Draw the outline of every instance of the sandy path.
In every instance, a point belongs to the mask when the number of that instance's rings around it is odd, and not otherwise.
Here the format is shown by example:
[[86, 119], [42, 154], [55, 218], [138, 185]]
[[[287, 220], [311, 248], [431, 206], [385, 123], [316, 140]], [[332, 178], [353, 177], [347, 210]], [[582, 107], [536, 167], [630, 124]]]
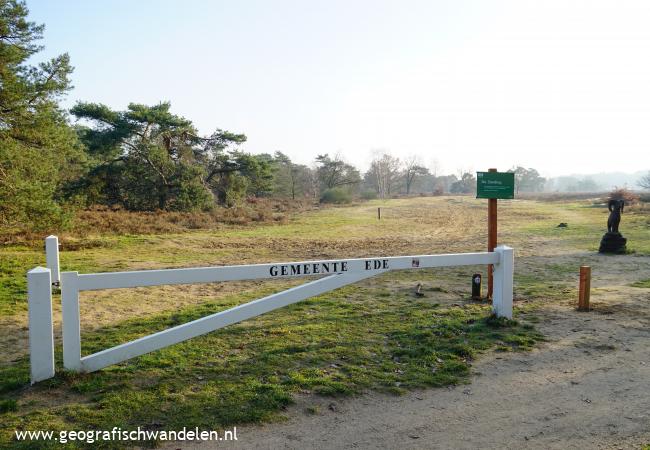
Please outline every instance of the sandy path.
[[[321, 449], [330, 448], [574, 448], [638, 448], [650, 442], [650, 290], [618, 286], [595, 289], [592, 299], [597, 309], [589, 313], [578, 313], [569, 305], [550, 305], [535, 314], [542, 320], [537, 326], [549, 340], [530, 353], [496, 353], [482, 356], [474, 366], [475, 375], [469, 385], [412, 392], [400, 397], [371, 393], [357, 398], [333, 399], [310, 396], [301, 397], [286, 413], [288, 420], [282, 423], [238, 427], [238, 443], [228, 445], [224, 442], [208, 443], [177, 443], [166, 448], [200, 449], [219, 448]], [[319, 406], [316, 414], [307, 414], [306, 407]]]

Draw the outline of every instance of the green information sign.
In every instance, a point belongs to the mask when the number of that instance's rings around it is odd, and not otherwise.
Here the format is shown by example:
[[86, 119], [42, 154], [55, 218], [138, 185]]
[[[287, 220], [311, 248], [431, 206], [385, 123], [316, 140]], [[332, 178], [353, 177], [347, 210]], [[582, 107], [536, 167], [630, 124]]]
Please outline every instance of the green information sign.
[[514, 173], [506, 172], [477, 172], [477, 194], [476, 198], [501, 199], [514, 199], [514, 190], [515, 184]]

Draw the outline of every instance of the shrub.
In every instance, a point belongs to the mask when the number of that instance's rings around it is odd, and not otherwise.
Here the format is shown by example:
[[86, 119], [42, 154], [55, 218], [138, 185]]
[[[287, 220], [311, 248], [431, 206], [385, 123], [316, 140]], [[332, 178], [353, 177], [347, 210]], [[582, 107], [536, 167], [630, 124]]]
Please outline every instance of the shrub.
[[620, 199], [624, 200], [626, 205], [632, 205], [638, 202], [640, 197], [633, 192], [625, 188], [617, 188], [613, 190], [608, 194], [608, 200], [620, 200]]
[[377, 192], [371, 189], [370, 190], [366, 190], [361, 193], [360, 196], [362, 199], [367, 200], [372, 200], [377, 198]]
[[17, 411], [17, 401], [14, 399], [8, 399], [6, 400], [0, 400], [0, 413], [13, 412]]
[[351, 194], [347, 191], [343, 189], [339, 188], [332, 188], [324, 191], [319, 202], [324, 203], [332, 203], [337, 204], [350, 203], [352, 199]]

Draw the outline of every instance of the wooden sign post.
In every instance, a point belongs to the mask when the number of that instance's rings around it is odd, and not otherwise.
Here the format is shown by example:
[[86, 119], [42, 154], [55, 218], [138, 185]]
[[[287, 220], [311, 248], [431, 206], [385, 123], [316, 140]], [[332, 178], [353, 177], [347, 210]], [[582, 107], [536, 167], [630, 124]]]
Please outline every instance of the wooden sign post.
[[[488, 172], [477, 172], [477, 198], [484, 198], [488, 199], [488, 251], [493, 252], [497, 245], [497, 199], [514, 199], [514, 173], [509, 172], [503, 173], [499, 173], [496, 168], [490, 168]], [[493, 265], [488, 265], [487, 271], [488, 279], [487, 298], [492, 300], [493, 292]]]
[[[497, 198], [490, 198], [488, 201], [488, 252], [493, 252], [497, 244]], [[487, 268], [488, 281], [487, 292], [487, 298], [492, 300], [493, 292], [493, 265], [489, 264]], [[497, 168], [490, 168], [488, 172], [497, 172]]]

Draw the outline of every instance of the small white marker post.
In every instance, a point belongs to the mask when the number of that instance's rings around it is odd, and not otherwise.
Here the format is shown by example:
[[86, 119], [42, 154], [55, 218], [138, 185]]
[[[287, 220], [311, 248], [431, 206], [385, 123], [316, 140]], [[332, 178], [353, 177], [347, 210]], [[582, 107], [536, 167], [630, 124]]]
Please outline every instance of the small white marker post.
[[52, 302], [51, 289], [52, 283], [51, 272], [50, 268], [36, 267], [28, 272], [27, 276], [28, 282], [29, 335], [31, 378], [31, 384], [53, 377], [55, 373], [54, 358], [54, 346], [52, 312]]
[[46, 265], [51, 271], [52, 281], [51, 279], [52, 284], [59, 285], [60, 281], [59, 258], [59, 249], [58, 238], [52, 235], [45, 238]]

